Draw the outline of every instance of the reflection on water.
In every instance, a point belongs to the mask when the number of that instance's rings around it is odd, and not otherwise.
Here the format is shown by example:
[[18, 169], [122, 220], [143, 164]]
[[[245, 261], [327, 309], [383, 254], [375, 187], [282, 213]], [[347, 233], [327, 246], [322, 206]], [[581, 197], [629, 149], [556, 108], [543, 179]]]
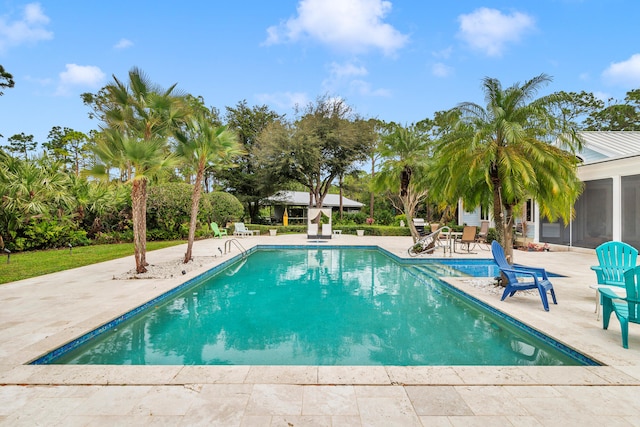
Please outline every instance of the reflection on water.
[[251, 254], [243, 265], [233, 265], [196, 287], [122, 324], [54, 362], [82, 364], [156, 364], [203, 365], [226, 364], [284, 365], [482, 365], [573, 364], [577, 363], [479, 309], [451, 294], [435, 279], [398, 264], [377, 250], [323, 249], [261, 250]]

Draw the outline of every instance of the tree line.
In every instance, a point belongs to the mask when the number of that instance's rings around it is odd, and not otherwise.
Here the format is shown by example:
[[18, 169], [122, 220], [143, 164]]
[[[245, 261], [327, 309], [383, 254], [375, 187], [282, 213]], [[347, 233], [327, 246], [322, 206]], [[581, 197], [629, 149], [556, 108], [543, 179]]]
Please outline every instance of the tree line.
[[[370, 215], [373, 222], [373, 203], [383, 198], [405, 217], [415, 241], [419, 236], [411, 220], [427, 201], [445, 216], [448, 208], [462, 199], [466, 207], [484, 207], [493, 213], [500, 243], [510, 241], [514, 218], [523, 202], [532, 197], [540, 204], [542, 214], [553, 220], [571, 215], [573, 204], [583, 188], [575, 175], [581, 143], [576, 133], [581, 130], [640, 130], [640, 90], [629, 91], [623, 102], [601, 101], [589, 93], [557, 92], [537, 98], [538, 91], [552, 80], [544, 74], [506, 88], [496, 79], [484, 78], [483, 83], [486, 105], [465, 102], [417, 123], [401, 124], [360, 117], [343, 99], [322, 96], [307, 105], [297, 107], [291, 118], [274, 112], [265, 105], [249, 107], [246, 100], [226, 109], [224, 118], [216, 108], [206, 107], [203, 98], [181, 93], [175, 84], [165, 89], [154, 84], [140, 69], [132, 68], [124, 82], [113, 75], [113, 80], [98, 92], [82, 94], [82, 100], [99, 126], [86, 135], [69, 128], [53, 127], [40, 155], [36, 155], [34, 137], [23, 133], [10, 137], [0, 151], [0, 190], [3, 195], [0, 228], [1, 244], [18, 249], [20, 240], [28, 239], [44, 231], [36, 228], [68, 226], [71, 236], [87, 231], [86, 216], [93, 218], [90, 228], [98, 229], [124, 213], [131, 225], [137, 271], [144, 272], [146, 261], [148, 186], [165, 182], [183, 182], [191, 188], [188, 246], [184, 261], [189, 262], [195, 235], [201, 221], [202, 191], [219, 190], [234, 195], [242, 204], [248, 218], [258, 221], [261, 201], [280, 189], [304, 189], [310, 194], [310, 205], [321, 206], [327, 193], [349, 187], [349, 182], [359, 181], [361, 192], [370, 195]], [[1, 68], [0, 88], [13, 88], [12, 76]]]

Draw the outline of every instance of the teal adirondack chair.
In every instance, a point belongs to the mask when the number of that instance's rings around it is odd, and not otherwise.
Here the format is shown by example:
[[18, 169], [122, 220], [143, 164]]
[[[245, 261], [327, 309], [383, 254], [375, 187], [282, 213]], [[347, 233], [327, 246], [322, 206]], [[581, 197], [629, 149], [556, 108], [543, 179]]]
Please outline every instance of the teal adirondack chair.
[[638, 250], [628, 244], [618, 241], [611, 241], [602, 244], [595, 249], [599, 265], [590, 267], [596, 274], [598, 282], [590, 287], [596, 290], [596, 314], [599, 310], [601, 301], [598, 297], [598, 291], [607, 288], [613, 291], [623, 291], [625, 287], [624, 271], [637, 265]]
[[628, 332], [629, 322], [633, 323], [640, 324], [640, 265], [626, 270], [623, 274], [626, 292], [626, 297], [623, 298], [608, 288], [604, 288], [600, 289], [603, 307], [603, 329], [608, 329], [611, 313], [615, 312], [621, 326], [622, 344], [624, 348], [628, 348]]
[[223, 229], [221, 230], [216, 222], [211, 222], [210, 225], [215, 237], [221, 238], [221, 236], [227, 236], [228, 234], [226, 229]]

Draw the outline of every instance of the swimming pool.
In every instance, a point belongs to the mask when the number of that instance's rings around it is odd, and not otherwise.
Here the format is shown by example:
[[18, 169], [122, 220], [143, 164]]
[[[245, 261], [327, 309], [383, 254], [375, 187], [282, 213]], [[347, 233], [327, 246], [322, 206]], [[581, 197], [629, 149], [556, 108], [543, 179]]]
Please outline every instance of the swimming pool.
[[305, 247], [301, 248], [255, 250], [247, 257], [213, 270], [186, 284], [171, 297], [151, 301], [134, 316], [126, 316], [41, 358], [33, 363], [77, 364], [218, 365], [574, 365], [596, 363], [548, 339], [527, 333], [514, 321], [485, 308], [439, 280], [438, 276], [462, 273], [442, 263], [405, 264], [381, 250], [370, 248]]

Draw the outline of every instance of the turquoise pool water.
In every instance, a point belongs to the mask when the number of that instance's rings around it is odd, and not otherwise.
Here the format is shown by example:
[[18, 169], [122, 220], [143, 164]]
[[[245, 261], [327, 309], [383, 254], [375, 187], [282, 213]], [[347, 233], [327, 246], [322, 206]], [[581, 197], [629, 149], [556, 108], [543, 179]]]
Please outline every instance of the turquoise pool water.
[[244, 259], [223, 269], [165, 301], [155, 304], [141, 313], [96, 336], [74, 349], [66, 349], [46, 362], [60, 364], [175, 365], [577, 365], [582, 363], [551, 343], [530, 334], [460, 295], [436, 278], [441, 275], [461, 275], [460, 271], [442, 263], [425, 263], [406, 265], [375, 249], [308, 248], [281, 250], [257, 250]]

